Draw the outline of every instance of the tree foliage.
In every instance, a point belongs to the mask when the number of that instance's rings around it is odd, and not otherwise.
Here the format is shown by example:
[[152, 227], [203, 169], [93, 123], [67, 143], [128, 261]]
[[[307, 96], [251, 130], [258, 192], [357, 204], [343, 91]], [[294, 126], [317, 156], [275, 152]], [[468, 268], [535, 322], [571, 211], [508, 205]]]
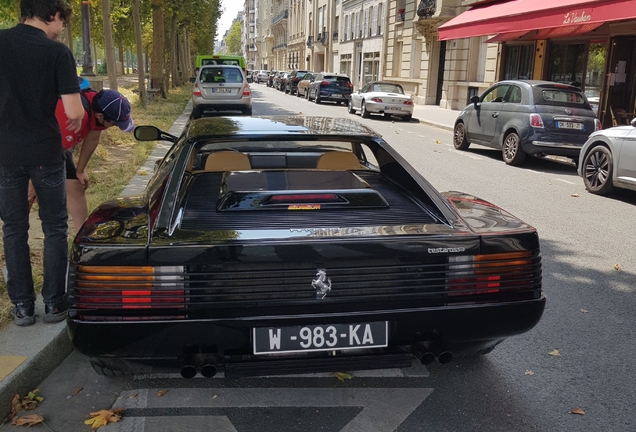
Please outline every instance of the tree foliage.
[[229, 55], [240, 55], [241, 51], [241, 25], [240, 21], [236, 20], [232, 25], [225, 40], [226, 45]]

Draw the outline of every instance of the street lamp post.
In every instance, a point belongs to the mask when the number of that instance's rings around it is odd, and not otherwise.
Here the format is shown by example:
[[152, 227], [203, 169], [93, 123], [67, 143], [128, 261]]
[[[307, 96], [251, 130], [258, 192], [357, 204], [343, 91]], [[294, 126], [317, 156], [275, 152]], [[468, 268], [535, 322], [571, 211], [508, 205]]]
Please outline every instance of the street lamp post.
[[83, 0], [81, 3], [82, 29], [83, 49], [83, 62], [81, 76], [95, 76], [93, 69], [93, 65], [91, 56], [90, 41], [90, 31], [89, 8], [89, 3], [87, 0]]

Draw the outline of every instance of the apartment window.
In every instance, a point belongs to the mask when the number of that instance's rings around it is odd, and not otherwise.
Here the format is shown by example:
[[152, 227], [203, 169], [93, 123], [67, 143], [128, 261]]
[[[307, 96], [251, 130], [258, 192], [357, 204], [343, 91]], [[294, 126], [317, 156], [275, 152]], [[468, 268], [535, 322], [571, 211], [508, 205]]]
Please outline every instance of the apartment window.
[[350, 75], [351, 71], [352, 58], [352, 54], [342, 54], [340, 58], [340, 73], [348, 75]]
[[362, 37], [367, 37], [369, 34], [368, 30], [369, 26], [369, 8], [364, 9], [363, 20], [363, 24], [361, 34], [362, 32]]
[[379, 30], [379, 34], [383, 36], [384, 30], [384, 20], [383, 16], [385, 8], [385, 6], [384, 2], [378, 5], [378, 12]]
[[377, 4], [373, 6], [372, 17], [371, 30], [371, 34], [372, 36], [376, 36], [378, 32], [378, 4]]
[[520, 45], [505, 45], [506, 52], [504, 64], [504, 79], [532, 79], [532, 69], [534, 53], [534, 44], [522, 44]]
[[372, 81], [378, 80], [378, 78], [380, 67], [380, 52], [373, 52], [371, 53], [364, 53], [363, 72], [363, 81], [362, 86]]
[[347, 15], [345, 18], [345, 19], [344, 40], [347, 41], [351, 39], [350, 37], [351, 35], [351, 15]]
[[360, 21], [359, 23], [360, 14], [358, 10], [354, 15], [353, 33], [353, 37], [354, 39], [359, 37], [359, 33]]

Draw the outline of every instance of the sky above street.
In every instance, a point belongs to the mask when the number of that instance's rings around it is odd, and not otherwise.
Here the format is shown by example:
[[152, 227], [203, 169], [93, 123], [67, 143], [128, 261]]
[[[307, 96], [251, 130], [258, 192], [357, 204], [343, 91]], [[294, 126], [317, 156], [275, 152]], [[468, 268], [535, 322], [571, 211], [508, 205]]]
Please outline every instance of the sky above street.
[[219, 20], [218, 27], [217, 40], [221, 40], [225, 33], [231, 26], [233, 21], [236, 17], [239, 11], [243, 10], [244, 2], [243, 0], [222, 0], [222, 4], [224, 11], [221, 16]]

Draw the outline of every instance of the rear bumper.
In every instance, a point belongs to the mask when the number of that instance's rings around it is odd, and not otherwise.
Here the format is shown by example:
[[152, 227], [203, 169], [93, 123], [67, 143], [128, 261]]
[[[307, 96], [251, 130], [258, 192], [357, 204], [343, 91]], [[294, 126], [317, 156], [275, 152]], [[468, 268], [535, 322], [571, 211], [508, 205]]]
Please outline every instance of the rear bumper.
[[523, 140], [522, 146], [525, 152], [532, 155], [543, 154], [575, 158], [579, 156], [580, 150], [587, 139], [587, 135], [576, 136], [564, 134], [555, 134], [543, 132], [532, 134]]
[[[311, 316], [256, 316], [231, 319], [187, 321], [165, 321], [87, 322], [69, 318], [67, 322], [71, 339], [76, 349], [84, 355], [94, 358], [106, 358], [137, 362], [160, 362], [175, 367], [181, 367], [185, 357], [192, 354], [213, 355], [219, 363], [230, 362], [239, 357], [243, 362], [280, 360], [291, 356], [283, 354], [254, 356], [252, 345], [252, 329], [259, 327], [276, 327], [339, 324], [349, 324], [384, 321], [388, 321], [388, 348], [369, 349], [365, 356], [384, 355], [388, 353], [404, 352], [403, 348], [419, 342], [429, 342], [441, 350], [452, 350], [462, 346], [492, 345], [508, 337], [526, 332], [533, 328], [542, 316], [546, 299], [542, 294], [539, 299], [507, 303], [451, 306], [352, 313], [319, 314]], [[343, 350], [336, 357], [356, 356], [354, 351]], [[319, 359], [331, 353], [304, 353]], [[298, 373], [316, 371], [312, 370], [298, 370]], [[454, 355], [462, 355], [458, 350]]]
[[365, 102], [367, 111], [371, 113], [385, 114], [390, 114], [398, 116], [411, 115], [413, 114], [413, 106], [404, 106], [373, 102]]
[[213, 111], [226, 111], [237, 110], [241, 111], [252, 107], [252, 99], [250, 98], [244, 97], [240, 99], [212, 101], [201, 99], [193, 99], [193, 104], [194, 108], [200, 111], [204, 111], [208, 110]]

